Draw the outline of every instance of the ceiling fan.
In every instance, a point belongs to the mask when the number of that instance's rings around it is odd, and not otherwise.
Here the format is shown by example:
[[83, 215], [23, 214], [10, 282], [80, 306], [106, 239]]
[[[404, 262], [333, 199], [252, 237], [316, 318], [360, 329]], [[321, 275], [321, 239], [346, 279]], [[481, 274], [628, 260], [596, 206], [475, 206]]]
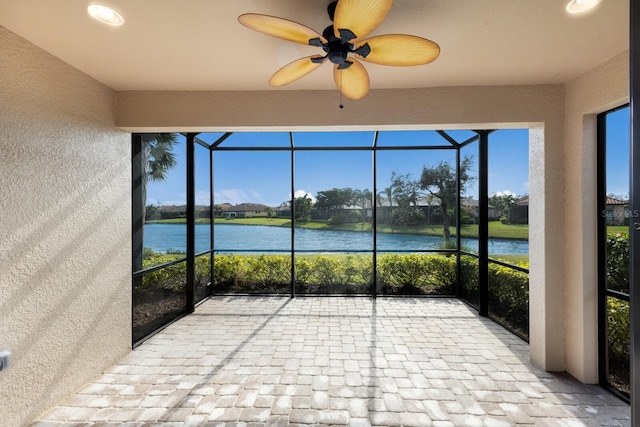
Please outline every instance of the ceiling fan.
[[259, 32], [282, 39], [307, 45], [321, 47], [326, 55], [316, 54], [296, 60], [281, 68], [270, 78], [269, 83], [273, 86], [283, 86], [301, 78], [318, 68], [328, 60], [333, 64], [333, 74], [336, 85], [342, 94], [349, 99], [356, 100], [363, 98], [369, 91], [370, 83], [367, 71], [359, 60], [377, 64], [395, 66], [410, 66], [427, 64], [435, 60], [440, 54], [440, 49], [437, 43], [417, 36], [402, 34], [392, 34], [376, 36], [365, 39], [385, 18], [393, 4], [393, 0], [338, 0], [330, 3], [327, 10], [333, 24], [325, 28], [322, 34], [299, 23], [282, 18], [267, 15], [251, 13], [240, 15], [238, 19], [242, 25]]

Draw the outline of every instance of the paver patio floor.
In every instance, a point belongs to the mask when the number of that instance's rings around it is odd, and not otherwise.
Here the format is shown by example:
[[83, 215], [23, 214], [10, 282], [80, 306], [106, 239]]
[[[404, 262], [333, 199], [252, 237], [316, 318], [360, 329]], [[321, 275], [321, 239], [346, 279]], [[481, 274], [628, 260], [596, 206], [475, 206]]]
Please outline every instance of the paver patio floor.
[[215, 297], [198, 306], [194, 314], [184, 317], [142, 344], [116, 365], [36, 421], [32, 426], [268, 426], [304, 425], [399, 426], [503, 426], [518, 425], [567, 426], [630, 425], [630, 406], [598, 386], [582, 385], [565, 374], [557, 375], [542, 371], [529, 363], [529, 345], [488, 319], [480, 317], [464, 303], [454, 299], [396, 298], [353, 298]]

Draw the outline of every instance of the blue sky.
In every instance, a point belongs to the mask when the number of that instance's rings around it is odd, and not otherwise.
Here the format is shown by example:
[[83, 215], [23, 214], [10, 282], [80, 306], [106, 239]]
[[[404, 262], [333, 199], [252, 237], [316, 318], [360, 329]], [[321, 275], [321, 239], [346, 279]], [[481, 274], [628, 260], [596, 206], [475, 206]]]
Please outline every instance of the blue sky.
[[[290, 174], [291, 156], [289, 151], [214, 151], [214, 203], [260, 203], [275, 207], [291, 198], [291, 178]], [[314, 200], [318, 191], [336, 188], [373, 189], [372, 173], [373, 155], [371, 151], [295, 151], [295, 196], [307, 194]], [[494, 131], [489, 138], [489, 193], [508, 193], [521, 196], [529, 193], [528, 155], [528, 131], [524, 129]], [[453, 164], [455, 160], [455, 150], [378, 150], [376, 159], [377, 177], [376, 187], [379, 192], [389, 185], [392, 172], [408, 173], [417, 180], [424, 166], [434, 166], [443, 161]], [[618, 141], [609, 145], [608, 156], [607, 193], [628, 195], [628, 143], [629, 137], [628, 108], [609, 115], [609, 141]], [[147, 204], [185, 205], [186, 195], [184, 190], [186, 181], [184, 137], [180, 136], [180, 142], [175, 150], [179, 165], [171, 170], [166, 181], [149, 183]], [[295, 147], [338, 147], [345, 146], [370, 147], [373, 143], [373, 132], [294, 132]], [[378, 146], [411, 145], [447, 145], [446, 141], [432, 131], [388, 131], [379, 133]], [[289, 133], [235, 133], [220, 146], [247, 147], [289, 147]], [[196, 146], [196, 204], [208, 206], [209, 182], [209, 155], [206, 149]], [[472, 156], [474, 165], [472, 173], [477, 178], [477, 142], [462, 148], [461, 156]], [[450, 131], [458, 141], [463, 141], [475, 133], [467, 131]], [[477, 199], [477, 185], [472, 182], [464, 193]], [[212, 142], [218, 139], [222, 133], [198, 135], [205, 141]]]
[[607, 131], [606, 170], [606, 190], [607, 194], [617, 195], [627, 199], [630, 191], [630, 130], [629, 107], [607, 114]]

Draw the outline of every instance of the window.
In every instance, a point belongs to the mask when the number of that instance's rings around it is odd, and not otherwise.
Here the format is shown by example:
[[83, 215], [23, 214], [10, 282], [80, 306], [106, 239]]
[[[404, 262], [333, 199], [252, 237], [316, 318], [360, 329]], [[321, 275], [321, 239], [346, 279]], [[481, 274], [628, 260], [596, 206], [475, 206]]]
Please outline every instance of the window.
[[630, 140], [629, 106], [616, 109], [598, 115], [598, 172], [599, 264], [600, 358], [600, 380], [602, 384], [616, 391], [628, 399], [630, 392], [630, 330], [629, 291], [629, 224]]

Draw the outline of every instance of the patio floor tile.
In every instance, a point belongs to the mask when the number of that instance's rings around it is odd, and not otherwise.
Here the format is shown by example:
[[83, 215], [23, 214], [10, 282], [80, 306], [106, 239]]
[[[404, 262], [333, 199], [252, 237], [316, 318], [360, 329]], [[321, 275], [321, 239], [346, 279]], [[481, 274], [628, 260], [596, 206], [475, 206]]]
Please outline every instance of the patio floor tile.
[[326, 426], [503, 426], [532, 425], [565, 426], [630, 425], [630, 406], [598, 386], [583, 385], [566, 375], [543, 372], [528, 361], [528, 344], [474, 311], [459, 300], [414, 298], [328, 298], [244, 297], [213, 297], [199, 306], [195, 313], [178, 320], [142, 344], [115, 366], [34, 422], [31, 427], [88, 426], [275, 426], [315, 425]]

